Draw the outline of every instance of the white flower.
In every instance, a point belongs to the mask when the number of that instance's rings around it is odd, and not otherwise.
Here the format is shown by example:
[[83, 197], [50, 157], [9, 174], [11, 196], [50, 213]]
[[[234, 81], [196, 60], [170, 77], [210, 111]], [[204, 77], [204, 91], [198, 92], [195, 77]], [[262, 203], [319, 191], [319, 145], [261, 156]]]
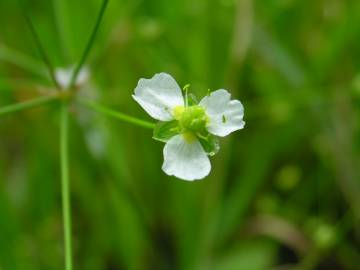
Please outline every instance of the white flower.
[[[67, 89], [70, 85], [72, 76], [74, 71], [74, 70], [73, 66], [69, 68], [57, 68], [55, 71], [55, 77], [57, 82], [58, 82], [62, 89]], [[89, 76], [89, 72], [87, 68], [82, 68], [79, 73], [77, 77], [75, 85], [79, 86], [83, 84], [87, 81]]]
[[176, 82], [169, 74], [163, 73], [155, 74], [152, 79], [140, 79], [136, 88], [133, 97], [149, 115], [158, 120], [170, 123], [171, 128], [168, 128], [172, 136], [165, 140], [166, 144], [163, 151], [164, 157], [164, 162], [162, 168], [166, 174], [175, 176], [181, 179], [191, 181], [204, 178], [210, 173], [211, 166], [207, 152], [201, 142], [213, 135], [222, 137], [226, 136], [232, 132], [243, 128], [245, 124], [243, 120], [244, 110], [243, 106], [240, 101], [230, 99], [231, 95], [224, 89], [217, 90], [204, 97], [198, 104], [188, 105], [187, 94], [184, 100], [181, 89]]

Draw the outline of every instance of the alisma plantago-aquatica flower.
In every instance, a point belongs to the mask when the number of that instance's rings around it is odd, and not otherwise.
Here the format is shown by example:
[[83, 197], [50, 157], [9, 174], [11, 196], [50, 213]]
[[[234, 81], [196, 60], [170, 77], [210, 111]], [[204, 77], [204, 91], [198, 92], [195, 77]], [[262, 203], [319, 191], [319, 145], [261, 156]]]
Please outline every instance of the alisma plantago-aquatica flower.
[[243, 120], [244, 112], [244, 108], [240, 101], [236, 100], [231, 100], [231, 94], [226, 90], [222, 89], [211, 92], [198, 103], [193, 96], [188, 94], [187, 87], [184, 87], [184, 96], [181, 89], [173, 77], [165, 73], [160, 73], [155, 75], [150, 79], [140, 79], [136, 88], [133, 97], [150, 116], [159, 121], [155, 128], [153, 138], [166, 143], [163, 151], [164, 157], [164, 161], [162, 168], [165, 173], [181, 179], [190, 181], [202, 179], [208, 175], [211, 169], [210, 161], [208, 156], [214, 155], [218, 151], [219, 146], [217, 137], [224, 137], [235, 131], [243, 128], [245, 124]]

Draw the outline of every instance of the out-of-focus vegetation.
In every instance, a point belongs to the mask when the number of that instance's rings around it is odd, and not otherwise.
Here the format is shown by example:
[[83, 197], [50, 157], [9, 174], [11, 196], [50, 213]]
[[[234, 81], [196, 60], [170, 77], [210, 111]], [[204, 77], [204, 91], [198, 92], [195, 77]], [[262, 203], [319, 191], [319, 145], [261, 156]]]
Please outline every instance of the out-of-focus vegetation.
[[[245, 105], [246, 128], [222, 140], [221, 151], [212, 159], [213, 169], [211, 175], [203, 181], [187, 182], [168, 177], [161, 171], [163, 145], [151, 139], [151, 131], [132, 126], [73, 105], [71, 109], [70, 142], [70, 167], [75, 269], [98, 270], [130, 269], [229, 270], [294, 269], [355, 270], [360, 268], [360, 173], [359, 169], [360, 57], [360, 0], [273, 0], [269, 1], [235, 0], [151, 0], [111, 0], [87, 65], [91, 73], [90, 80], [78, 94], [93, 98], [115, 109], [144, 119], [151, 120], [130, 97], [138, 79], [163, 71], [170, 73], [183, 85], [191, 82], [191, 90], [200, 96], [206, 94], [208, 89], [226, 88]], [[0, 117], [0, 270], [63, 269], [63, 235], [61, 209], [59, 155], [59, 105], [52, 104]], [[0, 107], [36, 97], [53, 88], [17, 2], [0, 0]], [[92, 29], [101, 0], [29, 0], [25, 2], [27, 13], [32, 19], [52, 63], [57, 67], [68, 67], [78, 62]]]

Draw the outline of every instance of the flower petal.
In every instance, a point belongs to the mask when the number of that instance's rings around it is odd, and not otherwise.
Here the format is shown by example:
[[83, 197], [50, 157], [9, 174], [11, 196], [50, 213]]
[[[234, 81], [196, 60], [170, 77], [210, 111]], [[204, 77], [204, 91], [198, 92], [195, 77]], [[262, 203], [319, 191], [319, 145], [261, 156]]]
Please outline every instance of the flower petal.
[[210, 172], [211, 166], [209, 159], [206, 153], [203, 149], [199, 141], [196, 139], [190, 142], [188, 142], [184, 139], [183, 135], [176, 135], [169, 140], [166, 144], [163, 151], [164, 155], [164, 162], [162, 168], [165, 173], [169, 175], [173, 175], [183, 180], [192, 181], [197, 179], [201, 179], [207, 176]]
[[[62, 68], [59, 68], [55, 70], [55, 75], [56, 79], [59, 84], [63, 89], [67, 89], [70, 85], [70, 82], [75, 68], [71, 67], [66, 69]], [[87, 68], [82, 68], [79, 73], [76, 80], [75, 85], [78, 86], [83, 84], [87, 81], [89, 76], [89, 72]]]
[[168, 74], [164, 73], [160, 73], [155, 75], [150, 79], [140, 79], [136, 88], [133, 97], [150, 116], [158, 120], [163, 121], [168, 121], [173, 119], [172, 113], [172, 109], [177, 106], [184, 106], [184, 101], [181, 90], [176, 81]]
[[231, 95], [225, 89], [221, 89], [211, 93], [210, 95], [205, 97], [200, 101], [199, 105], [204, 107], [210, 119], [209, 123], [207, 127], [208, 131], [213, 134], [222, 137], [226, 136], [232, 132], [243, 128], [245, 124], [243, 120], [244, 110], [243, 106], [240, 101], [236, 100], [230, 100]]

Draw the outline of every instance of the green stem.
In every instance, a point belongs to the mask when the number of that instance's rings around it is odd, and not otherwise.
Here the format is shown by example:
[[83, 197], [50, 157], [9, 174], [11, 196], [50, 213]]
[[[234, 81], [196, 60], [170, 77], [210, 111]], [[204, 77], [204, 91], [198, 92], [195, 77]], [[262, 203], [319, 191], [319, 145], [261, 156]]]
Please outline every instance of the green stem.
[[21, 68], [29, 71], [43, 78], [48, 78], [46, 72], [46, 68], [45, 70], [41, 63], [36, 62], [38, 61], [32, 59], [26, 55], [4, 45], [0, 45], [0, 60], [6, 61], [17, 66]]
[[[59, 35], [60, 39], [60, 43], [63, 55], [65, 59], [65, 60], [69, 60], [70, 53], [69, 50], [74, 46], [71, 46], [71, 40], [72, 29], [71, 22], [69, 18], [69, 12], [68, 1], [60, 0], [54, 0], [52, 1], [53, 5], [53, 10], [55, 15], [56, 25]], [[71, 54], [71, 59], [73, 55], [74, 54]]]
[[0, 116], [3, 115], [7, 114], [12, 113], [30, 108], [42, 105], [47, 103], [58, 98], [55, 96], [41, 96], [43, 97], [36, 98], [31, 100], [18, 103], [11, 105], [6, 106], [2, 108], [0, 108]]
[[38, 82], [29, 78], [12, 78], [0, 77], [0, 93], [4, 91], [11, 91], [14, 89], [19, 89], [19, 92], [24, 91], [26, 91], [38, 86]]
[[70, 89], [75, 85], [77, 77], [80, 71], [86, 60], [93, 45], [99, 28], [101, 22], [108, 3], [108, 0], [103, 0], [97, 19], [94, 27], [86, 47], [82, 56], [72, 75], [70, 83]]
[[149, 129], [153, 129], [155, 128], [155, 124], [136, 118], [123, 113], [118, 112], [109, 108], [103, 106], [95, 102], [88, 100], [83, 100], [85, 99], [81, 100], [80, 99], [80, 103], [85, 106], [93, 110], [106, 115], [110, 116], [128, 123], [132, 124]]
[[65, 256], [65, 270], [72, 270], [72, 257], [71, 218], [70, 192], [69, 181], [69, 165], [68, 156], [69, 158], [68, 149], [69, 142], [68, 137], [68, 108], [67, 103], [64, 102], [61, 107], [60, 128], [60, 153], [61, 161], [60, 159], [61, 173], [62, 201], [63, 215], [64, 242]]
[[56, 79], [55, 72], [53, 67], [48, 56], [47, 55], [43, 46], [42, 45], [40, 38], [37, 33], [35, 27], [32, 22], [31, 18], [29, 17], [26, 9], [23, 3], [22, 4], [22, 0], [18, 0], [19, 3], [22, 9], [22, 12], [30, 31], [33, 38], [35, 42], [39, 52], [42, 58], [48, 69], [49, 74], [55, 86], [59, 89], [61, 89], [60, 85], [59, 84]]

